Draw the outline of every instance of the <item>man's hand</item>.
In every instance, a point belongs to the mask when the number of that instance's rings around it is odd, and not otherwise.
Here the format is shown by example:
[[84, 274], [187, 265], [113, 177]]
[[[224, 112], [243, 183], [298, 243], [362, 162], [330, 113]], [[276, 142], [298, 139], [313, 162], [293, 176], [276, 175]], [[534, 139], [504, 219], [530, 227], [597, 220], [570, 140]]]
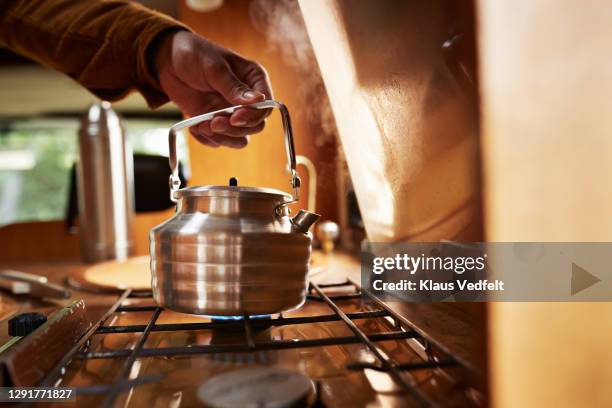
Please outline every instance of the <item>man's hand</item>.
[[[212, 43], [201, 37], [186, 31], [168, 33], [161, 39], [154, 61], [161, 87], [171, 100], [189, 117], [235, 105], [259, 102], [272, 97], [271, 88], [267, 74], [263, 67], [255, 62], [248, 60], [229, 50]], [[248, 142], [248, 135], [260, 132], [264, 127], [269, 110], [239, 109], [230, 116], [220, 116], [190, 128], [191, 132], [198, 141], [212, 147], [225, 146], [239, 148], [246, 146]]]

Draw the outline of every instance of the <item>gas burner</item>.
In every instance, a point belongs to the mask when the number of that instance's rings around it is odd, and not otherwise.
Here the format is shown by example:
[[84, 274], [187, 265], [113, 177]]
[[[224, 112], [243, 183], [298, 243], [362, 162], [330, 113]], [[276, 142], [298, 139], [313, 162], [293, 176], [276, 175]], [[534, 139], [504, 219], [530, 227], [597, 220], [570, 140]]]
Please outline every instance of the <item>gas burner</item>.
[[248, 315], [247, 314], [240, 316], [205, 316], [211, 319], [211, 324], [218, 326], [218, 330], [214, 331], [241, 331], [248, 330], [259, 331], [267, 329], [273, 324], [273, 315]]
[[[238, 321], [242, 320], [246, 317], [241, 315], [239, 316], [219, 316], [209, 315], [205, 317], [207, 317], [211, 319], [211, 321], [215, 322], [232, 321]], [[272, 315], [248, 315], [249, 320], [266, 319], [271, 319]]]
[[199, 399], [211, 408], [276, 408], [309, 406], [308, 402], [314, 399], [316, 392], [315, 386], [312, 380], [303, 374], [286, 369], [270, 367], [263, 368], [257, 367], [231, 371], [213, 377], [199, 387], [197, 392]]
[[[222, 347], [229, 344], [235, 343], [236, 335], [243, 331], [247, 337], [252, 336], [254, 341], [263, 341], [267, 342], [272, 341], [272, 336], [270, 328], [273, 322], [271, 315], [260, 315], [258, 316], [247, 316], [248, 318], [240, 316], [231, 317], [225, 316], [210, 317], [212, 323], [217, 323], [219, 327], [211, 331], [210, 345]], [[255, 364], [262, 365], [267, 365], [275, 363], [278, 359], [278, 354], [276, 350], [263, 350], [254, 352], [248, 350], [241, 352], [210, 354], [209, 358], [213, 360], [224, 364], [249, 365]]]

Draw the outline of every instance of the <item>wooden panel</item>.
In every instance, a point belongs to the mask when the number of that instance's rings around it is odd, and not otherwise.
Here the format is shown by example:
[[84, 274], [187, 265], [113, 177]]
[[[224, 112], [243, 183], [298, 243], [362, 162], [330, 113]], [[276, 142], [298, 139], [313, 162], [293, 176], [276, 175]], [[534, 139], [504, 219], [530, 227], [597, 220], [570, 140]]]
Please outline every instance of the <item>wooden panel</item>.
[[[65, 230], [64, 221], [51, 221], [49, 222], [38, 222], [15, 224], [0, 228], [0, 261], [46, 260], [59, 259], [78, 259], [80, 255], [79, 248], [79, 236], [75, 234], [68, 234]], [[134, 249], [135, 255], [144, 255], [149, 253], [149, 246], [148, 234], [149, 230], [171, 216], [174, 210], [160, 212], [137, 214], [134, 223]]]
[[[509, 2], [480, 0], [478, 4], [483, 132], [486, 232], [489, 241], [610, 241], [612, 237], [612, 193], [609, 176], [612, 172], [612, 119], [610, 104], [612, 89], [612, 55], [608, 52], [612, 26], [612, 9], [609, 2], [597, 1], [589, 3], [521, 0]], [[539, 407], [612, 406], [612, 353], [612, 303], [493, 303], [490, 308], [490, 341], [493, 401], [495, 407]]]
[[38, 222], [14, 224], [0, 228], [0, 259], [3, 261], [12, 261], [17, 260], [71, 257], [77, 257], [79, 254], [79, 239], [77, 235], [70, 235], [65, 232], [64, 222], [60, 221], [52, 221], [50, 222]]
[[369, 239], [376, 242], [399, 241], [477, 240], [481, 237], [480, 230], [477, 121], [474, 102], [461, 86], [445, 59], [442, 44], [449, 39], [450, 22], [458, 13], [445, 2], [354, 1], [302, 0], [300, 4], [334, 112], [340, 137]]

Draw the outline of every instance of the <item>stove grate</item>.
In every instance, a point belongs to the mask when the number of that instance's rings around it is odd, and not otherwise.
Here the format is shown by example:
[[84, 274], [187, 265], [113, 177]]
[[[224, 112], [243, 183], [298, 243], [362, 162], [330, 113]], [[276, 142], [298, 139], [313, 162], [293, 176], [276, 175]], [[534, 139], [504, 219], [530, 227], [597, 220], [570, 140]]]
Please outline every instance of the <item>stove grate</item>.
[[[271, 319], [253, 319], [246, 315], [240, 320], [217, 321], [193, 323], [156, 323], [163, 311], [159, 306], [122, 305], [128, 297], [152, 297], [151, 292], [134, 294], [127, 289], [99, 320], [85, 334], [43, 379], [39, 385], [50, 386], [59, 384], [68, 364], [74, 359], [100, 359], [121, 358], [126, 359], [117, 379], [113, 384], [77, 388], [77, 394], [106, 394], [103, 407], [111, 407], [121, 393], [126, 392], [136, 386], [159, 380], [159, 376], [143, 376], [133, 379], [129, 378], [135, 361], [139, 358], [157, 356], [171, 356], [276, 350], [362, 343], [376, 357], [376, 363], [351, 363], [346, 368], [353, 370], [371, 369], [386, 372], [401, 389], [408, 394], [421, 406], [438, 406], [436, 402], [404, 373], [417, 370], [432, 369], [436, 370], [449, 367], [460, 368], [472, 379], [475, 374], [475, 370], [413, 324], [392, 310], [375, 296], [352, 281], [348, 280], [337, 284], [317, 284], [311, 283], [308, 296], [309, 300], [326, 303], [334, 313], [324, 315], [297, 317], [285, 317], [281, 314]], [[219, 328], [243, 330], [246, 340], [244, 344], [214, 345], [191, 345], [180, 347], [166, 347], [148, 348], [144, 347], [149, 335], [154, 332], [219, 329]], [[341, 320], [354, 335], [325, 338], [257, 341], [253, 337], [253, 330], [266, 327], [329, 322]], [[404, 364], [393, 361], [375, 343], [389, 340], [413, 340], [423, 347], [428, 356], [423, 362]], [[134, 348], [98, 351], [86, 351], [92, 335], [104, 335], [114, 333], [141, 333]], [[118, 313], [152, 311], [152, 316], [146, 325], [103, 326], [113, 314]], [[356, 325], [354, 321], [374, 318], [389, 318], [395, 330], [367, 335]], [[378, 310], [345, 313], [336, 302], [343, 299], [368, 299]], [[348, 287], [353, 289], [349, 294], [327, 294], [324, 289]]]

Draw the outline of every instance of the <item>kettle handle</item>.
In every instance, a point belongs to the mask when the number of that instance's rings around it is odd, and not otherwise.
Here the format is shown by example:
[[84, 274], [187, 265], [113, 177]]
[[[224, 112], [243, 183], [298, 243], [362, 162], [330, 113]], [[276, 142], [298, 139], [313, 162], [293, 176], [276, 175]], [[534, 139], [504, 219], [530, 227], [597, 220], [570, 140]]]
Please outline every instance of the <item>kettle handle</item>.
[[261, 109], [278, 108], [281, 114], [285, 139], [285, 145], [291, 176], [291, 186], [293, 190], [293, 197], [291, 202], [295, 202], [299, 200], [299, 190], [301, 182], [296, 169], [296, 161], [291, 122], [288, 110], [284, 104], [274, 100], [266, 100], [261, 102], [244, 105], [238, 105], [192, 117], [177, 123], [170, 128], [169, 133], [169, 161], [171, 170], [170, 183], [170, 197], [173, 202], [177, 202], [176, 192], [179, 190], [181, 182], [178, 173], [178, 158], [176, 148], [176, 133], [181, 130], [212, 119], [219, 114], [225, 113], [230, 114], [241, 108]]

